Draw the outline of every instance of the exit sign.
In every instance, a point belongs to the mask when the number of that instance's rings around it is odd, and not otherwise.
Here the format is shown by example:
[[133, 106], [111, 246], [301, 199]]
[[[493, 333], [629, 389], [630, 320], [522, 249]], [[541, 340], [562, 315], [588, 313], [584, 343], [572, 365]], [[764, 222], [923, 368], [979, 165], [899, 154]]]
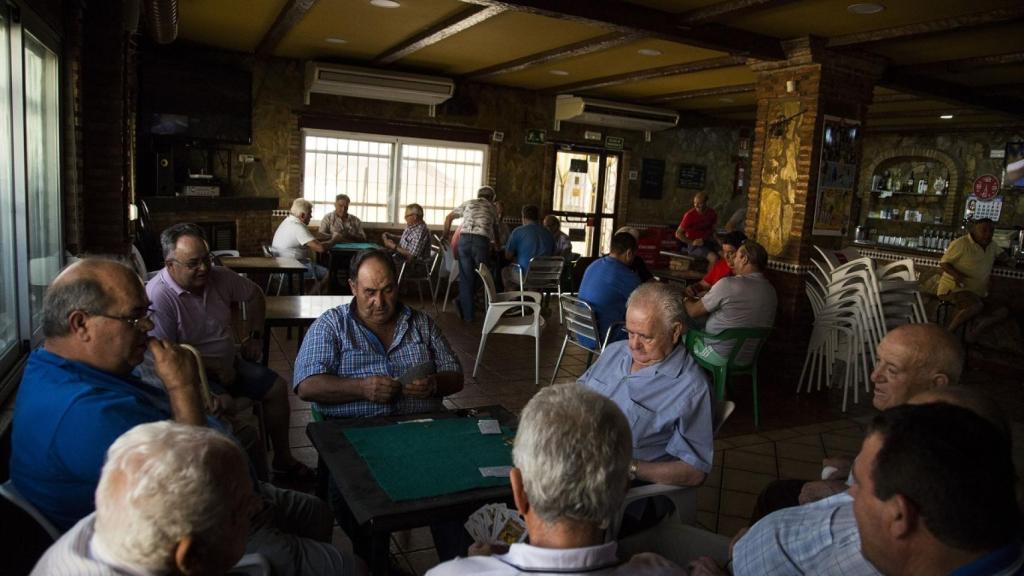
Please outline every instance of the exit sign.
[[546, 140], [546, 132], [543, 130], [528, 130], [526, 137], [526, 143], [536, 145], [544, 144]]
[[608, 136], [605, 140], [605, 148], [612, 150], [622, 150], [624, 145], [624, 139], [621, 137], [616, 137]]

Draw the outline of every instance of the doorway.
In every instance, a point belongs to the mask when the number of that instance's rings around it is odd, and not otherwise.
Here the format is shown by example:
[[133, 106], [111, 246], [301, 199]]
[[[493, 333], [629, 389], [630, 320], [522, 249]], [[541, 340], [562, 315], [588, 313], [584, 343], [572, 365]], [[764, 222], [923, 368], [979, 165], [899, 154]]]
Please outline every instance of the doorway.
[[617, 213], [617, 186], [622, 156], [616, 152], [564, 144], [556, 150], [555, 171], [552, 193], [552, 213], [562, 221], [563, 231], [569, 235], [575, 253], [585, 256], [595, 257], [608, 252], [612, 235], [615, 229]]

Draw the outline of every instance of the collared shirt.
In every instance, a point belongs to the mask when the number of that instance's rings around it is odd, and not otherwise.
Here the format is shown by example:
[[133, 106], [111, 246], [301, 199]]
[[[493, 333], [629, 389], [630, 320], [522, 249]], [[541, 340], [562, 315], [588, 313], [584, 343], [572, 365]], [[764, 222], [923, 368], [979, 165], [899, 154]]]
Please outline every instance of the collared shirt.
[[272, 243], [273, 248], [279, 256], [294, 258], [304, 262], [309, 260], [310, 249], [305, 245], [315, 240], [315, 238], [306, 225], [297, 217], [289, 214], [281, 223], [275, 232]]
[[497, 214], [494, 204], [485, 198], [475, 198], [465, 202], [452, 211], [458, 216], [463, 218], [461, 228], [462, 234], [474, 234], [486, 237], [493, 242], [499, 242], [496, 233]]
[[[580, 285], [579, 298], [591, 305], [597, 320], [599, 334], [603, 338], [611, 324], [625, 319], [627, 299], [632, 292], [642, 282], [633, 270], [612, 256], [606, 256], [591, 263], [586, 269]], [[621, 340], [626, 336], [618, 330], [610, 337], [609, 342]], [[581, 339], [585, 345], [594, 345], [586, 339]]]
[[423, 259], [429, 254], [430, 240], [429, 228], [424, 222], [420, 221], [413, 225], [407, 227], [403, 232], [398, 245], [407, 250], [417, 259]]
[[506, 250], [514, 255], [515, 260], [525, 275], [528, 271], [530, 260], [535, 257], [552, 256], [554, 247], [554, 240], [549, 231], [538, 223], [532, 222], [518, 227], [513, 230], [506, 245]]
[[231, 307], [233, 303], [248, 302], [259, 294], [260, 288], [252, 281], [225, 267], [215, 266], [209, 269], [205, 286], [201, 294], [196, 294], [182, 288], [174, 281], [166, 267], [145, 285], [147, 294], [152, 304], [154, 328], [149, 335], [179, 343], [187, 343], [196, 347], [203, 356], [217, 358], [230, 366], [236, 353], [235, 339], [232, 333]]
[[512, 544], [507, 554], [459, 558], [440, 564], [427, 572], [427, 576], [442, 576], [475, 575], [499, 576], [525, 574], [560, 575], [584, 574], [600, 576], [621, 575], [652, 576], [665, 576], [683, 573], [680, 567], [655, 554], [644, 554], [635, 556], [628, 562], [621, 564], [617, 561], [617, 544], [613, 542], [595, 546], [571, 549], [559, 549], [543, 548], [522, 543]]
[[998, 251], [994, 242], [990, 242], [988, 246], [983, 248], [973, 240], [970, 234], [966, 234], [950, 243], [940, 260], [940, 264], [948, 263], [965, 275], [963, 287], [958, 287], [954, 278], [945, 272], [941, 274], [936, 294], [943, 295], [950, 292], [969, 291], [983, 298], [987, 296], [990, 276]]
[[[408, 370], [423, 363], [432, 362], [436, 373], [461, 372], [461, 366], [457, 357], [433, 320], [422, 312], [400, 305], [395, 333], [390, 347], [386, 350], [380, 341], [354, 314], [349, 303], [327, 311], [313, 323], [305, 337], [295, 362], [293, 386], [296, 390], [303, 380], [314, 375], [325, 374], [348, 378], [361, 378], [377, 375], [382, 375], [397, 379]], [[437, 411], [442, 408], [441, 398], [408, 398], [403, 395], [389, 403], [375, 403], [363, 399], [342, 404], [313, 403], [325, 416], [340, 417], [367, 417]]]
[[341, 234], [344, 240], [365, 240], [366, 236], [363, 230], [361, 220], [355, 216], [347, 213], [345, 218], [338, 217], [336, 211], [332, 211], [322, 217], [319, 225], [318, 233], [326, 235]]
[[714, 209], [708, 207], [702, 212], [698, 212], [696, 208], [689, 209], [684, 215], [680, 222], [679, 227], [683, 229], [685, 237], [689, 240], [702, 239], [708, 239], [713, 235], [717, 218], [717, 214]]
[[645, 461], [662, 461], [678, 459], [705, 473], [710, 472], [713, 459], [713, 441], [712, 414], [708, 378], [682, 345], [676, 346], [663, 361], [630, 374], [632, 358], [626, 340], [609, 345], [587, 372], [577, 382], [609, 398], [622, 410], [630, 424], [633, 437], [633, 457]]
[[38, 561], [30, 576], [50, 576], [56, 574], [72, 574], [76, 576], [151, 576], [149, 572], [143, 569], [116, 563], [105, 559], [94, 539], [95, 523], [95, 511], [81, 520], [53, 544]]
[[1024, 573], [1024, 552], [1021, 542], [1015, 540], [1003, 547], [992, 551], [984, 556], [956, 569], [949, 576], [1018, 576]]
[[860, 549], [860, 537], [853, 511], [853, 499], [846, 491], [813, 503], [779, 510], [761, 519], [734, 546], [732, 567], [734, 576], [756, 575], [763, 576], [803, 574], [825, 574], [843, 576], [876, 575], [880, 573], [862, 556]]

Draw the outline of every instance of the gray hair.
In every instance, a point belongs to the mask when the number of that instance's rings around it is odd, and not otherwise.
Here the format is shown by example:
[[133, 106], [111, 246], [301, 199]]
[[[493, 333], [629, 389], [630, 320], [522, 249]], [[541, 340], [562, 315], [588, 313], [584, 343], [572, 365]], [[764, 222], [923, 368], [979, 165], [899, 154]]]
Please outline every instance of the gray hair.
[[[114, 304], [114, 300], [95, 273], [95, 269], [104, 266], [117, 266], [132, 277], [137, 278], [136, 273], [122, 261], [112, 258], [90, 256], [79, 260], [67, 266], [48, 288], [43, 298], [42, 323], [44, 338], [57, 338], [70, 334], [68, 316], [77, 309], [93, 315], [102, 313], [107, 310]], [[61, 277], [72, 268], [83, 268], [82, 274], [72, 280]]]
[[342, 193], [341, 194], [337, 194], [335, 198], [335, 201], [344, 201], [348, 204], [352, 204], [351, 203], [350, 197], [346, 194]]
[[[96, 511], [95, 536], [104, 549], [119, 561], [158, 573], [173, 565], [173, 548], [168, 546], [191, 534], [201, 543], [215, 547], [224, 537], [218, 530], [235, 512], [238, 487], [231, 480], [239, 478], [249, 481], [244, 469], [245, 461], [240, 449], [231, 439], [210, 428], [180, 424], [172, 421], [160, 421], [136, 426], [121, 436], [110, 446], [95, 495]], [[231, 474], [232, 467], [242, 467], [235, 475]]]
[[617, 406], [608, 398], [575, 384], [545, 387], [533, 397], [522, 412], [513, 450], [513, 463], [522, 473], [524, 488], [531, 507], [545, 523], [554, 524], [563, 518], [607, 527], [610, 520], [619, 514], [628, 482], [628, 471], [632, 450], [632, 437], [627, 420]]
[[422, 219], [424, 215], [424, 211], [421, 205], [417, 203], [413, 203], [406, 206], [406, 211], [410, 211], [414, 213]]
[[201, 228], [192, 223], [178, 223], [164, 230], [161, 234], [160, 239], [164, 259], [170, 258], [176, 249], [176, 245], [179, 239], [184, 236], [192, 236], [205, 241], [205, 235]]
[[642, 304], [653, 307], [658, 317], [662, 319], [664, 327], [670, 330], [674, 322], [682, 322], [684, 317], [684, 310], [681, 296], [666, 284], [654, 282], [650, 282], [639, 285], [630, 295], [627, 301], [627, 309], [635, 305]]
[[291, 214], [297, 217], [307, 214], [311, 214], [312, 208], [312, 203], [302, 198], [296, 198], [292, 203], [290, 210]]
[[479, 188], [477, 192], [477, 198], [484, 198], [493, 201], [496, 195], [494, 189], [490, 186], [485, 185]]

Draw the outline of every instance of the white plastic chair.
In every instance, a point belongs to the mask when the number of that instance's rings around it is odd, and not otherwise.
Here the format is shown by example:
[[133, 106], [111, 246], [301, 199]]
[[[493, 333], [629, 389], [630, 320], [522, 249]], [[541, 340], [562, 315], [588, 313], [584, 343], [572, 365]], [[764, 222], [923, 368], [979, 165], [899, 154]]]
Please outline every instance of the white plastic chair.
[[[448, 280], [441, 312], [445, 312], [449, 301], [452, 284], [458, 281], [460, 270], [458, 256], [451, 253], [450, 247], [446, 241], [442, 241], [442, 246], [443, 250], [442, 255], [445, 264], [441, 268], [447, 271]], [[435, 289], [435, 300], [440, 287], [440, 278]]]
[[[477, 271], [484, 284], [487, 310], [483, 325], [480, 343], [473, 373], [475, 378], [483, 354], [488, 336], [492, 333], [532, 336], [535, 340], [535, 385], [539, 385], [539, 338], [545, 323], [540, 314], [542, 296], [539, 292], [523, 291], [508, 291], [497, 294], [491, 273], [486, 264], [481, 263]], [[507, 317], [504, 313], [521, 307], [532, 311], [532, 315]]]

